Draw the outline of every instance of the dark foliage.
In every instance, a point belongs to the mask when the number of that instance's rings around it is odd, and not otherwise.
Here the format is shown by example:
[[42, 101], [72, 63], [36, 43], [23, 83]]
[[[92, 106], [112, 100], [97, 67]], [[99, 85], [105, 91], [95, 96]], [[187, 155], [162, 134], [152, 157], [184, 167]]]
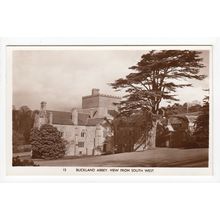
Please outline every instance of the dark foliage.
[[205, 98], [204, 100], [204, 104], [202, 108], [202, 114], [198, 116], [197, 120], [195, 124], [195, 126], [194, 137], [197, 144], [201, 147], [208, 147], [209, 145], [209, 105], [208, 98]]
[[18, 157], [13, 157], [13, 166], [38, 166], [40, 165], [36, 165], [33, 160], [27, 159], [22, 160], [17, 156]]
[[23, 106], [18, 110], [17, 111], [14, 107], [12, 114], [13, 124], [13, 131], [16, 131], [18, 134], [23, 136], [25, 141], [24, 144], [29, 144], [30, 134], [32, 128], [34, 123], [35, 111], [33, 111], [27, 106]]
[[[110, 85], [116, 90], [125, 90], [128, 94], [121, 103], [121, 112], [128, 116], [132, 114], [134, 110], [142, 110], [151, 109], [152, 113], [156, 114], [159, 108], [159, 105], [162, 99], [167, 100], [177, 100], [175, 93], [177, 88], [182, 88], [187, 87], [192, 85], [190, 84], [186, 84], [180, 79], [196, 79], [200, 80], [204, 79], [204, 75], [199, 74], [199, 69], [205, 67], [202, 63], [202, 58], [200, 58], [200, 52], [196, 51], [186, 50], [170, 50], [154, 51], [154, 50], [141, 56], [141, 60], [134, 66], [129, 68], [134, 71], [129, 74], [124, 78], [120, 78]], [[177, 83], [172, 82], [172, 80], [177, 80], [181, 80]]]
[[201, 108], [202, 106], [198, 104], [192, 105], [189, 103], [185, 103], [182, 105], [178, 103], [174, 103], [171, 107], [169, 104], [166, 108], [162, 108], [165, 110], [166, 114], [166, 116], [178, 114], [190, 113], [197, 112], [201, 111]]
[[41, 126], [40, 130], [36, 129], [32, 129], [30, 138], [32, 147], [32, 158], [52, 159], [56, 159], [61, 158], [64, 156], [65, 152], [65, 144], [63, 139], [62, 138], [62, 134], [56, 128], [51, 125], [46, 124]]
[[[176, 95], [176, 89], [192, 86], [189, 82], [186, 84], [184, 80], [189, 79], [194, 79], [201, 80], [205, 78], [205, 75], [200, 74], [199, 70], [204, 67], [199, 51], [185, 50], [159, 50], [157, 51], [153, 50], [141, 56], [140, 61], [135, 65], [129, 68], [133, 71], [124, 78], [120, 78], [110, 84], [117, 92], [122, 90], [126, 92], [126, 94], [123, 98], [119, 106], [120, 114], [128, 118], [137, 113], [142, 117], [141, 121], [144, 122], [152, 121], [148, 124], [143, 124], [143, 138], [142, 143], [146, 142], [146, 138], [154, 140], [156, 135], [156, 126], [161, 117], [159, 113], [161, 100], [172, 101], [179, 101]], [[154, 146], [155, 141], [152, 141], [146, 144]]]
[[120, 114], [119, 114], [111, 121], [110, 121], [106, 118], [107, 123], [109, 124], [114, 135], [113, 136], [113, 140], [111, 140], [112, 144], [115, 148], [114, 152], [117, 153], [125, 152], [129, 152], [134, 150], [134, 144], [139, 140], [141, 145], [144, 139], [143, 132], [144, 131], [151, 129], [152, 125], [152, 116], [151, 112], [147, 111], [145, 112], [137, 112], [129, 117], [124, 116]]

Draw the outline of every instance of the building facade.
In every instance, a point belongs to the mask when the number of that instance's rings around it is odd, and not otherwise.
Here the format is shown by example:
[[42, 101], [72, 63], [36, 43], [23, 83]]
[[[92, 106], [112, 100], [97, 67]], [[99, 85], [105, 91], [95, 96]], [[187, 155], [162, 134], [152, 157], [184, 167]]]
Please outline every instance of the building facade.
[[46, 102], [41, 102], [41, 108], [38, 114], [36, 114], [35, 119], [34, 127], [39, 129], [43, 124], [50, 124], [54, 126], [61, 132], [63, 137], [66, 142], [66, 155], [69, 156], [95, 155], [99, 155], [111, 151], [111, 147], [107, 140], [112, 136], [112, 132], [110, 127], [106, 121], [106, 119], [111, 120], [113, 119], [115, 114], [117, 114], [117, 105], [120, 101], [119, 97], [112, 96], [101, 94], [99, 93], [99, 89], [92, 89], [92, 94], [88, 96], [82, 97], [82, 108], [73, 108], [70, 112], [47, 110], [46, 107]]

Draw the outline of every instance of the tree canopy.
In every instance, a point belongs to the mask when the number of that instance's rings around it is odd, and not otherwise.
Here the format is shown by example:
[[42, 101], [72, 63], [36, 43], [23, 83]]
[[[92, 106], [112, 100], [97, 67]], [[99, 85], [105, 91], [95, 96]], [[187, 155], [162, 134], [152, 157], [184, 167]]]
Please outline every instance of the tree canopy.
[[27, 144], [29, 143], [30, 133], [30, 132], [32, 128], [34, 123], [35, 111], [33, 111], [27, 106], [23, 106], [18, 110], [16, 110], [14, 106], [13, 109], [12, 113], [13, 127], [13, 131], [17, 132], [19, 134], [23, 135], [24, 139], [25, 139], [25, 143]]
[[128, 116], [133, 113], [134, 110], [144, 110], [149, 109], [155, 114], [157, 113], [161, 100], [168, 100], [179, 101], [175, 93], [177, 88], [182, 88], [192, 86], [190, 83], [183, 83], [183, 79], [194, 79], [201, 80], [205, 78], [205, 75], [200, 74], [199, 70], [204, 67], [202, 60], [200, 56], [201, 52], [200, 51], [184, 50], [164, 50], [158, 51], [152, 50], [142, 56], [140, 61], [135, 65], [128, 68], [133, 71], [124, 78], [119, 78], [114, 82], [110, 84], [115, 90], [123, 90], [127, 93], [121, 103], [120, 109], [122, 113]]

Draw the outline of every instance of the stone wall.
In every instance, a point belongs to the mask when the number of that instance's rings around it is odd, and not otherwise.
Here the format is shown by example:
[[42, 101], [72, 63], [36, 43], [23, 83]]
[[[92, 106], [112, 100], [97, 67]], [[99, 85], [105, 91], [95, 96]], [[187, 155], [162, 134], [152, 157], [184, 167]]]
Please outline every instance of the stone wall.
[[112, 96], [102, 95], [97, 95], [95, 96], [88, 96], [82, 97], [82, 108], [85, 109], [93, 108], [104, 107], [108, 109], [109, 110], [117, 110], [117, 107], [112, 103], [118, 103], [120, 102], [120, 98]]
[[96, 96], [90, 96], [82, 97], [82, 108], [84, 109], [93, 108], [97, 108], [99, 105], [99, 97], [98, 95]]
[[63, 138], [68, 142], [67, 144], [66, 155], [69, 156], [93, 155], [97, 155], [101, 154], [100, 149], [97, 147], [99, 146], [103, 147], [103, 143], [105, 139], [104, 135], [104, 129], [101, 125], [97, 132], [97, 127], [95, 126], [83, 126], [63, 125], [54, 125], [59, 131], [63, 133]]
[[120, 99], [115, 97], [108, 96], [104, 96], [100, 95], [99, 98], [99, 107], [107, 107], [108, 110], [117, 110], [117, 106], [116, 106], [112, 103], [119, 103], [120, 101]]

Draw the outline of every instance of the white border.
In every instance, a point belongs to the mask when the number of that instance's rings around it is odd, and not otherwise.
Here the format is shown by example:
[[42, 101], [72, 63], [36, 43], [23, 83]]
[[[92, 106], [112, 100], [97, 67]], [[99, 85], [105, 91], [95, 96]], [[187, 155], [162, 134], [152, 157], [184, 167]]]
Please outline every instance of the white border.
[[[3, 39], [1, 54], [1, 60], [3, 61], [3, 65], [1, 67], [2, 73], [6, 73], [5, 59], [6, 53], [5, 55], [6, 45], [194, 45], [213, 45], [214, 62], [213, 69], [214, 69], [213, 78], [217, 75], [215, 74], [217, 67], [216, 63], [217, 51], [219, 56], [219, 44], [217, 39], [53, 39], [47, 38], [45, 39]], [[115, 177], [111, 176], [106, 176], [102, 177], [98, 176], [62, 176], [58, 177], [40, 176], [35, 177], [31, 176], [14, 176], [12, 177], [6, 176], [5, 168], [5, 164], [6, 152], [1, 150], [3, 156], [1, 165], [4, 169], [4, 172], [2, 173], [2, 177], [4, 181], [31, 181], [34, 177], [34, 181], [54, 181], [58, 182], [63, 181], [92, 181], [90, 182], [99, 181], [130, 181], [128, 182], [145, 181], [153, 182], [156, 181], [167, 181], [165, 182], [174, 181], [215, 181], [219, 180], [219, 149], [214, 146], [213, 152], [214, 150], [213, 164], [214, 162], [214, 175], [209, 177], [205, 176], [196, 176], [198, 177], [190, 176], [171, 176], [173, 177], [165, 176], [119, 176]], [[2, 74], [3, 81], [2, 79], [1, 89], [4, 88], [6, 80], [6, 74]], [[5, 137], [3, 137], [3, 146], [6, 142]], [[6, 112], [1, 111], [1, 116]], [[213, 135], [215, 138], [214, 131], [213, 129]], [[191, 173], [191, 175], [195, 175], [195, 173]], [[213, 123], [214, 127], [216, 125]], [[215, 114], [215, 108], [214, 111]]]

